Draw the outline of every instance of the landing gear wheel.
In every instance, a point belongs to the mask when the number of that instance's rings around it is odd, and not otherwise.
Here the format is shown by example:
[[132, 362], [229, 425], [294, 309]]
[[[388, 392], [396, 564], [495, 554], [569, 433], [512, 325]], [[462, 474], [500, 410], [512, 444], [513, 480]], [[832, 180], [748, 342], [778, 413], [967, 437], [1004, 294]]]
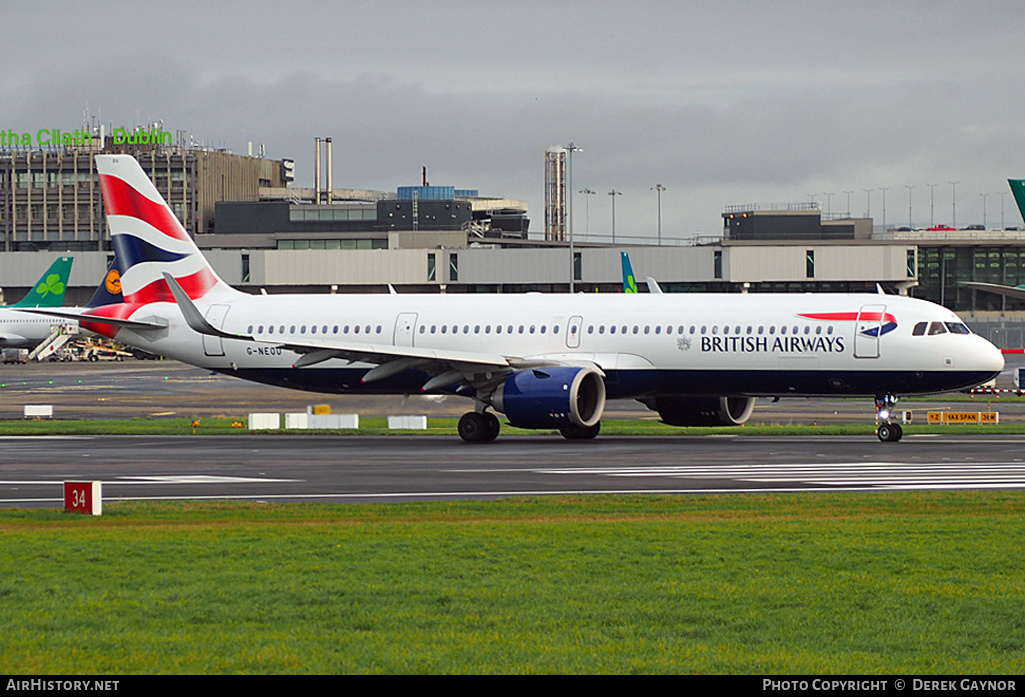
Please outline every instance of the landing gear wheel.
[[898, 424], [894, 424], [884, 423], [879, 425], [877, 432], [877, 436], [881, 442], [898, 442], [902, 437], [902, 427]]
[[600, 422], [588, 427], [575, 425], [567, 426], [560, 428], [560, 432], [563, 437], [569, 440], [590, 440], [595, 438], [600, 432]]
[[501, 425], [496, 415], [490, 412], [485, 412], [484, 415], [487, 426], [487, 435], [483, 442], [490, 442], [496, 439], [500, 432]]
[[468, 412], [459, 419], [457, 428], [460, 438], [466, 442], [491, 442], [499, 435], [500, 425], [496, 416], [491, 413]]

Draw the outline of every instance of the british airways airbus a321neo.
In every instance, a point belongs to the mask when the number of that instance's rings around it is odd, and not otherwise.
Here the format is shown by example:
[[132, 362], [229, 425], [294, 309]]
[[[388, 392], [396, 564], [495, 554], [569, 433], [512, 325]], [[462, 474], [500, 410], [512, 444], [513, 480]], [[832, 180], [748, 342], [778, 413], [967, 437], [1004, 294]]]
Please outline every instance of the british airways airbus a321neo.
[[756, 397], [872, 397], [878, 403], [880, 440], [898, 441], [902, 429], [887, 416], [898, 397], [968, 388], [993, 378], [1003, 368], [1003, 356], [991, 343], [973, 334], [951, 310], [918, 299], [878, 294], [742, 294], [248, 295], [230, 287], [218, 277], [135, 160], [126, 155], [101, 155], [96, 158], [116, 258], [107, 285], [124, 294], [104, 300], [103, 285], [83, 318], [86, 328], [147, 351], [257, 382], [324, 393], [369, 394], [449, 393], [468, 397], [475, 407], [459, 420], [458, 434], [466, 441], [488, 442], [499, 434], [498, 411], [515, 427], [558, 430], [569, 440], [596, 437], [607, 399], [638, 399], [671, 425], [734, 425], [748, 420]]

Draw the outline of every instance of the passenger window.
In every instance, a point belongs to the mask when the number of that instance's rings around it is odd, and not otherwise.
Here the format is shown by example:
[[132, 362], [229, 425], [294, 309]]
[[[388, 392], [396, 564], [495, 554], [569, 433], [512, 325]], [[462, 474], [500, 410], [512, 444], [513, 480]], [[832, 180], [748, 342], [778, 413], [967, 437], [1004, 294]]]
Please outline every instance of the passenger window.
[[553, 326], [553, 333], [555, 333], [555, 334], [559, 333], [559, 327], [560, 326], [557, 325]]
[[273, 325], [270, 325], [268, 328], [268, 332], [269, 334], [273, 334], [274, 333], [274, 329]]

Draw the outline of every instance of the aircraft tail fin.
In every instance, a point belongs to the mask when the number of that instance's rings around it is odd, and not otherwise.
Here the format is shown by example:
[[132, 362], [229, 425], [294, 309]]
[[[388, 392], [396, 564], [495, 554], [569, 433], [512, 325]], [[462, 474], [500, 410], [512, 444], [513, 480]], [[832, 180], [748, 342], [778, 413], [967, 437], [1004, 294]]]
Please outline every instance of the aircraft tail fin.
[[103, 279], [98, 286], [86, 307], [93, 308], [124, 303], [124, 299], [121, 287], [121, 270], [118, 256], [115, 254]]
[[18, 302], [9, 306], [15, 308], [58, 307], [63, 305], [64, 297], [73, 261], [73, 257], [60, 257], [54, 261], [47, 270], [34, 285], [27, 295]]
[[165, 271], [173, 277], [192, 300], [224, 298], [241, 294], [220, 279], [136, 160], [129, 155], [97, 155], [96, 160], [110, 234], [114, 248], [121, 293], [124, 302], [135, 305], [157, 302], [176, 302], [163, 276]]
[[636, 280], [632, 268], [628, 253], [621, 252], [622, 269], [623, 277], [623, 293], [637, 293], [638, 291]]
[[1024, 222], [1025, 222], [1025, 179], [1009, 179], [1008, 182]]

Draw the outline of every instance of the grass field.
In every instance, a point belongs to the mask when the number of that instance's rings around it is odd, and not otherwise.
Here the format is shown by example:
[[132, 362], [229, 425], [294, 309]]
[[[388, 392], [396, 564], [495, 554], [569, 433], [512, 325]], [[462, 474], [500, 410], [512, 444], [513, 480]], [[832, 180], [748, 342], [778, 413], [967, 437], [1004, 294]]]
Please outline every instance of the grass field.
[[0, 510], [0, 546], [5, 572], [0, 578], [0, 672], [11, 674], [78, 673], [742, 673], [767, 674], [1022, 673], [1025, 661], [1025, 492], [901, 493], [556, 498], [391, 505], [110, 504], [100, 519], [48, 511]]

